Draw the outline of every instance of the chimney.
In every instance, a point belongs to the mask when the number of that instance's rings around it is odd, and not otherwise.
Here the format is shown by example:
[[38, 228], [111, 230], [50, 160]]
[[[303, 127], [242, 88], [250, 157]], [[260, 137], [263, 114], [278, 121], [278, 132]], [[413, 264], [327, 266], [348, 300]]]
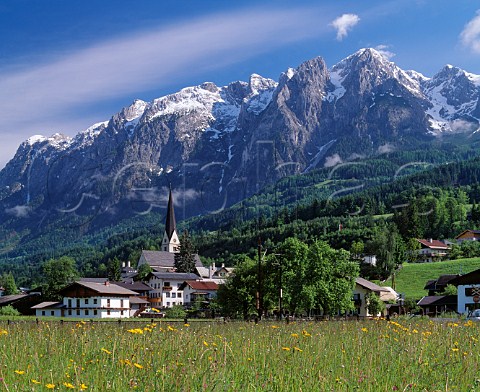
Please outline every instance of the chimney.
[[108, 280], [107, 279], [104, 283], [105, 286], [109, 286], [110, 284]]
[[122, 262], [122, 268], [125, 268], [125, 262]]
[[131, 266], [131, 264], [129, 260], [127, 263], [128, 268], [132, 267]]
[[429, 243], [433, 243], [433, 239], [431, 238], [429, 238]]
[[223, 262], [221, 265], [221, 268], [225, 268], [225, 264]]

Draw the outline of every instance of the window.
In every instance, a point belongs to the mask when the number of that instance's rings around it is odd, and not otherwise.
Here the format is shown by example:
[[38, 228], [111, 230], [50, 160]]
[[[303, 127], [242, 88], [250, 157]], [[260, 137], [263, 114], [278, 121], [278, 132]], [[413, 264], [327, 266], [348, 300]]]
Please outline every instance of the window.
[[93, 315], [95, 315], [99, 314], [98, 313], [97, 309], [96, 311], [95, 309], [93, 313], [95, 314]]
[[85, 300], [85, 305], [88, 305], [89, 304], [89, 300], [87, 297]]
[[107, 315], [110, 315], [111, 313], [110, 309], [107, 310]]
[[176, 293], [172, 293], [172, 298], [176, 298]]
[[122, 317], [124, 315], [124, 311], [122, 309], [121, 313]]
[[76, 311], [76, 315], [79, 316], [80, 315], [80, 311], [78, 308]]
[[178, 283], [177, 285], [177, 289], [181, 289], [179, 288], [181, 287], [183, 283]]
[[170, 282], [164, 282], [163, 286], [166, 287], [170, 287], [171, 286]]
[[70, 299], [68, 299], [68, 307], [71, 308], [72, 306], [72, 300]]
[[170, 306], [170, 302], [167, 302], [167, 306]]
[[72, 315], [72, 311], [70, 308], [68, 311], [68, 315], [72, 316], [70, 315]]
[[181, 298], [182, 297], [182, 293], [180, 292], [178, 292], [177, 295], [178, 298]]
[[52, 309], [51, 314], [52, 317], [53, 315], [54, 317], [55, 313]]
[[107, 300], [107, 307], [110, 307], [111, 304], [110, 299], [109, 297]]
[[78, 297], [76, 300], [76, 307], [79, 308], [80, 308], [80, 300]]
[[45, 311], [42, 311], [42, 316], [45, 316]]
[[96, 304], [94, 305], [98, 304], [98, 300], [96, 298], [94, 299], [93, 300], [93, 304]]
[[89, 309], [85, 310], [85, 316], [88, 316], [89, 314], [89, 310], [87, 310]]
[[[122, 298], [120, 301], [120, 308], [123, 308], [124, 306], [124, 301]], [[123, 310], [122, 313], [123, 315]]]
[[165, 292], [166, 298], [170, 298], [170, 292], [166, 292], [166, 294]]

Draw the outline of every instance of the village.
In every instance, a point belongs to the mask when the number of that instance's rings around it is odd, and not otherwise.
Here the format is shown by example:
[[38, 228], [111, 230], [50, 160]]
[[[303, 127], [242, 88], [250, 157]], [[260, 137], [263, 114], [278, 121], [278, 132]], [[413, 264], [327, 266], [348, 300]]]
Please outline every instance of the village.
[[[129, 262], [123, 262], [119, 281], [111, 281], [107, 278], [81, 278], [59, 290], [60, 301], [43, 301], [41, 293], [33, 290], [24, 290], [18, 294], [2, 295], [5, 290], [0, 287], [0, 307], [11, 306], [24, 315], [45, 316], [67, 318], [109, 319], [120, 319], [136, 317], [165, 317], [165, 311], [176, 306], [188, 309], [195, 307], [205, 309], [203, 316], [215, 317], [215, 309], [211, 304], [215, 301], [219, 288], [234, 271], [234, 269], [213, 264], [205, 268], [198, 254], [193, 254], [195, 265], [194, 272], [178, 272], [175, 268], [175, 255], [180, 250], [180, 238], [177, 232], [173, 197], [170, 189], [166, 218], [164, 235], [162, 241], [162, 250], [143, 250], [134, 269]], [[459, 274], [442, 275], [436, 279], [425, 282], [426, 295], [417, 302], [422, 314], [434, 317], [448, 312], [460, 315], [467, 315], [480, 306], [480, 269], [463, 275]], [[382, 316], [387, 317], [404, 314], [410, 311], [405, 305], [405, 297], [391, 287], [379, 285], [357, 276], [352, 294], [354, 309], [346, 315], [357, 319]], [[416, 257], [419, 262], [430, 263], [447, 258], [452, 243], [431, 239], [418, 239], [419, 247]], [[458, 242], [480, 240], [480, 230], [465, 230], [454, 239]], [[376, 259], [375, 255], [363, 256], [362, 263], [375, 265]], [[383, 304], [380, 308], [371, 306], [372, 294]], [[137, 279], [142, 266], [147, 267], [149, 272], [141, 279]], [[444, 293], [448, 285], [457, 287], [457, 294]]]

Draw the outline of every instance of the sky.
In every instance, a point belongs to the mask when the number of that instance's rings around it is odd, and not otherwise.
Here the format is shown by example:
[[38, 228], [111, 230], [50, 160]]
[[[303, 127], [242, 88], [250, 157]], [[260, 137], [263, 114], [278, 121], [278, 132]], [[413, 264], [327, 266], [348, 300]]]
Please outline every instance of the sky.
[[267, 1], [183, 0], [68, 0], [1, 0], [0, 5], [0, 135], [0, 169], [12, 158], [21, 142], [33, 135], [50, 135], [57, 133], [73, 136], [93, 124], [106, 120], [136, 99], [150, 101], [183, 88], [209, 81], [221, 86], [237, 80], [247, 81], [253, 72], [277, 80], [282, 72], [316, 56], [322, 56], [329, 67], [361, 48], [372, 47], [381, 51], [403, 69], [413, 69], [431, 77], [447, 63], [480, 75], [480, 2], [475, 0], [327, 0]]

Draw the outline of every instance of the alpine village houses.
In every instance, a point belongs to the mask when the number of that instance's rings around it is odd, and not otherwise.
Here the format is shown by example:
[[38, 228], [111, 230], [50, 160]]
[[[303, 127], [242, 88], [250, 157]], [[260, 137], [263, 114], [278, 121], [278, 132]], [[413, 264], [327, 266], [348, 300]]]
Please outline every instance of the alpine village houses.
[[[130, 267], [130, 263], [122, 265], [122, 282], [110, 282], [105, 278], [83, 278], [62, 289], [59, 293], [63, 300], [56, 302], [42, 302], [31, 307], [36, 316], [47, 316], [85, 318], [127, 318], [137, 316], [149, 309], [159, 312], [163, 309], [178, 305], [190, 305], [197, 300], [208, 301], [216, 297], [216, 293], [219, 285], [224, 283], [226, 277], [233, 269], [223, 267], [218, 268], [214, 265], [208, 268], [204, 267], [198, 255], [194, 254], [195, 264], [195, 273], [181, 273], [174, 271], [175, 255], [180, 249], [180, 241], [176, 226], [173, 195], [170, 188], [167, 209], [165, 228], [160, 251], [151, 251], [143, 250], [137, 264], [137, 269], [144, 264], [150, 265], [151, 271], [142, 282], [134, 280], [138, 271]], [[155, 313], [148, 313], [148, 317], [152, 317]]]

